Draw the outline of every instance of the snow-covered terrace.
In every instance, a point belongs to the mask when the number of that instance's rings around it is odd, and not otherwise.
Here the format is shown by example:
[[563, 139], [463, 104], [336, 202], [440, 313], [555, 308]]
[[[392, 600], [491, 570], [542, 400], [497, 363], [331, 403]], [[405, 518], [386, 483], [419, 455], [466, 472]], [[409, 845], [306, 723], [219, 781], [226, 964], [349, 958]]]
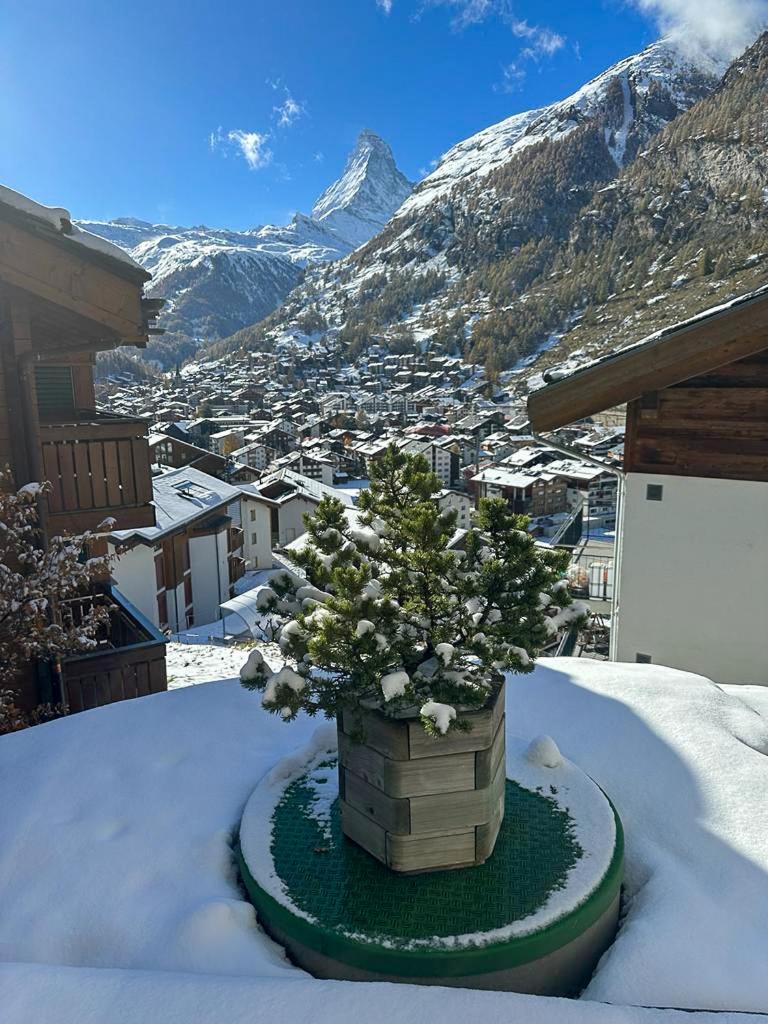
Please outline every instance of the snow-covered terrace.
[[317, 981], [292, 966], [259, 928], [233, 872], [231, 840], [243, 806], [255, 784], [278, 759], [307, 741], [316, 724], [304, 718], [289, 726], [266, 714], [234, 678], [245, 656], [240, 648], [171, 645], [169, 665], [172, 692], [105, 707], [0, 739], [0, 957], [3, 1024], [145, 1024], [149, 1021], [318, 1024], [484, 1020], [524, 1024], [758, 1021], [752, 1014], [679, 1014], [659, 1006], [751, 1011], [768, 1010], [768, 972], [764, 971], [768, 915], [768, 690], [748, 687], [724, 691], [703, 678], [660, 667], [552, 659], [508, 685], [508, 730], [523, 737], [552, 734], [566, 754], [591, 774], [614, 800], [625, 824], [627, 843], [626, 906], [620, 934], [579, 1002], [485, 992]]

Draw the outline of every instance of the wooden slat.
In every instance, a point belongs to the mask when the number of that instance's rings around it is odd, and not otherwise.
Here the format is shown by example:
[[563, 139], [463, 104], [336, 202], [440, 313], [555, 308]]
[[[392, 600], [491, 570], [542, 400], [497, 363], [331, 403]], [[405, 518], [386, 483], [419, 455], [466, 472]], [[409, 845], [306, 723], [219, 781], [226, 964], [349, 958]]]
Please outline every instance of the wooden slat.
[[491, 784], [500, 764], [505, 757], [505, 720], [502, 716], [493, 742], [490, 748], [475, 753], [475, 771], [476, 787], [480, 789]]
[[405, 762], [391, 762], [387, 780], [386, 791], [394, 796], [418, 796], [436, 793], [449, 793], [475, 789], [475, 753], [470, 752], [413, 760]]
[[[768, 422], [768, 388], [734, 388], [730, 387], [708, 388], [677, 387], [668, 389], [660, 394], [657, 418], [670, 425], [704, 421], [748, 421]], [[653, 417], [645, 416], [641, 410], [640, 422]]]
[[150, 693], [162, 692], [167, 690], [167, 674], [164, 648], [161, 655], [149, 661], [150, 683]]
[[136, 503], [141, 504], [151, 502], [153, 495], [149, 447], [145, 439], [136, 439], [131, 442], [134, 468], [134, 477], [136, 493]]
[[49, 512], [57, 512], [63, 510], [63, 505], [61, 489], [59, 479], [59, 471], [57, 445], [44, 445], [42, 449], [44, 471], [46, 478], [52, 485], [52, 489], [48, 499]]
[[71, 445], [74, 451], [74, 464], [77, 477], [76, 482], [78, 501], [78, 508], [89, 509], [93, 507], [93, 493], [91, 484], [88, 445], [84, 444]]
[[[408, 731], [406, 722], [396, 722], [372, 713], [363, 713], [363, 726], [365, 734], [365, 742], [374, 749], [385, 756], [395, 759], [407, 760], [409, 755], [408, 742]], [[343, 730], [349, 735], [354, 734], [357, 724], [355, 716], [348, 711], [344, 711], [342, 716]]]
[[339, 747], [339, 759], [342, 766], [351, 768], [358, 776], [371, 785], [383, 791], [387, 791], [386, 776], [386, 764], [392, 762], [366, 744], [353, 742], [344, 732], [339, 731], [338, 735]]
[[408, 872], [428, 871], [435, 868], [458, 867], [468, 866], [474, 863], [475, 853], [475, 830], [474, 828], [432, 838], [425, 838], [414, 836], [387, 836], [387, 857], [389, 865], [393, 870]]
[[409, 802], [405, 799], [394, 799], [378, 789], [370, 785], [351, 771], [344, 769], [344, 798], [349, 805], [387, 831], [398, 834], [409, 834], [410, 828]]
[[693, 377], [709, 373], [725, 365], [768, 349], [768, 296], [762, 295], [630, 349], [602, 363], [587, 368], [531, 394], [528, 399], [528, 415], [534, 431], [548, 431], [637, 398], [645, 392], [664, 389]]
[[122, 498], [120, 504], [127, 505], [134, 505], [136, 502], [136, 492], [132, 454], [132, 447], [130, 441], [118, 441], [118, 457], [120, 469], [120, 480], [122, 487]]
[[57, 445], [60, 476], [58, 482], [61, 494], [61, 505], [64, 510], [78, 509], [76, 488], [74, 474], [74, 457], [71, 445]]
[[149, 667], [146, 661], [142, 661], [135, 664], [137, 696], [143, 696], [147, 695], [151, 692], [150, 687]]
[[343, 829], [345, 834], [382, 862], [386, 864], [386, 833], [381, 827], [352, 807], [345, 800], [339, 800]]
[[410, 798], [412, 834], [439, 830], [480, 825], [489, 821], [491, 815], [490, 788], [486, 789]]
[[89, 453], [91, 469], [91, 483], [94, 507], [104, 509], [107, 505], [107, 495], [106, 472], [104, 462], [103, 447], [100, 442], [89, 444]]
[[103, 442], [103, 451], [106, 476], [108, 507], [116, 507], [122, 504], [122, 494], [119, 484], [119, 464], [117, 443], [111, 440]]
[[110, 688], [110, 702], [114, 702], [119, 701], [125, 698], [123, 671], [116, 669], [108, 673]]

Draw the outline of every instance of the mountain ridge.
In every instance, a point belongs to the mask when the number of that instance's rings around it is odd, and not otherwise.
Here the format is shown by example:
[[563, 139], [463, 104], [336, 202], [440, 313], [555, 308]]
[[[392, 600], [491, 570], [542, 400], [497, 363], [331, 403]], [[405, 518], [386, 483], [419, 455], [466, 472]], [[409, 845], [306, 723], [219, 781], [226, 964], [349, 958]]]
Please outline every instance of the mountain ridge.
[[[312, 264], [342, 258], [379, 231], [413, 187], [398, 169], [388, 143], [367, 128], [361, 132], [341, 174], [319, 197], [310, 216], [298, 212], [287, 225], [258, 225], [243, 231], [205, 226], [185, 227], [152, 223], [132, 217], [120, 217], [110, 221], [78, 220], [80, 226], [122, 246], [154, 276], [148, 293], [168, 300], [160, 322], [174, 336], [205, 340], [222, 336], [269, 314], [301, 279], [304, 269]], [[164, 344], [154, 343], [154, 355], [162, 355]]]
[[[731, 143], [721, 109], [724, 103], [733, 124], [739, 123], [739, 109], [747, 110], [761, 139], [766, 118], [758, 112], [766, 91], [754, 64], [768, 73], [765, 36], [721, 78], [726, 63], [701, 54], [694, 59], [671, 40], [663, 40], [614, 66], [551, 108], [520, 113], [451, 147], [432, 174], [423, 179], [381, 233], [340, 262], [310, 271], [286, 302], [263, 323], [241, 331], [211, 351], [273, 344], [287, 338], [301, 339], [300, 324], [308, 309], [325, 321], [327, 332], [352, 359], [373, 339], [397, 352], [427, 346], [485, 364], [492, 375], [513, 369], [512, 385], [523, 392], [539, 380], [543, 370], [585, 348], [587, 355], [600, 354], [600, 346], [620, 347], [671, 319], [681, 319], [719, 300], [723, 290], [754, 285], [752, 272], [740, 264], [763, 251], [765, 203], [758, 202], [756, 181], [765, 170], [763, 157], [741, 140]], [[717, 250], [717, 232], [733, 240], [733, 267], [727, 269]], [[676, 161], [685, 159], [691, 183], [687, 190], [678, 179]], [[670, 212], [682, 196], [682, 220], [678, 226]], [[715, 131], [716, 144], [696, 139]], [[745, 92], [737, 102], [732, 98], [735, 88]], [[747, 187], [751, 198], [738, 200]]]

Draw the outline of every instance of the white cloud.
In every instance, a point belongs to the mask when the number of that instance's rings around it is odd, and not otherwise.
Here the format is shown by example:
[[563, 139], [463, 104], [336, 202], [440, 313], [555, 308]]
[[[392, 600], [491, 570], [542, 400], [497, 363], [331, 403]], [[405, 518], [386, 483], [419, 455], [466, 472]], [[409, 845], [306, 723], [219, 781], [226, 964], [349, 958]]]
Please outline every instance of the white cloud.
[[316, 151], [313, 155], [314, 162], [318, 163], [322, 163], [324, 160], [324, 153], [321, 151]]
[[304, 105], [296, 101], [286, 88], [286, 95], [284, 101], [273, 108], [273, 113], [277, 118], [278, 125], [282, 127], [288, 127], [299, 117], [305, 112]]
[[634, 6], [653, 17], [663, 33], [672, 35], [728, 57], [734, 57], [750, 44], [768, 23], [768, 0], [632, 0]]
[[519, 64], [529, 61], [539, 62], [545, 57], [550, 57], [565, 45], [566, 40], [564, 36], [546, 26], [531, 24], [526, 20], [518, 18], [515, 14], [512, 0], [424, 0], [424, 5], [431, 7], [444, 7], [454, 12], [451, 24], [454, 29], [460, 30], [492, 18], [496, 18], [508, 26], [515, 37], [526, 40], [527, 44], [519, 55], [518, 60], [508, 66], [510, 77], [519, 79], [525, 76], [525, 71]]
[[273, 154], [267, 146], [270, 134], [253, 131], [246, 131], [242, 129], [233, 129], [225, 132], [221, 126], [216, 131], [211, 133], [209, 137], [209, 144], [211, 151], [223, 150], [226, 155], [227, 150], [232, 149], [243, 157], [252, 171], [265, 167], [271, 162]]
[[392, 0], [376, 0], [376, 4], [385, 14], [390, 15], [392, 8]]
[[526, 60], [539, 60], [545, 56], [551, 56], [565, 45], [565, 37], [546, 27], [531, 25], [526, 21], [512, 21], [511, 28], [516, 37], [528, 39], [530, 44], [522, 50], [521, 57]]
[[522, 85], [526, 77], [527, 71], [516, 62], [511, 62], [502, 68], [502, 81], [495, 86], [495, 91], [499, 92], [510, 93], [517, 91]]

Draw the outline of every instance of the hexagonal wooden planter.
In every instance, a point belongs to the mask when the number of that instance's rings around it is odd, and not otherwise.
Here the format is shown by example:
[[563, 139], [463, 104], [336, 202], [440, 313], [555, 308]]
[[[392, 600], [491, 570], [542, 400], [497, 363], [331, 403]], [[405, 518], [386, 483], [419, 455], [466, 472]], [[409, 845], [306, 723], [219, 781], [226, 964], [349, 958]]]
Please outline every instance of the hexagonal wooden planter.
[[352, 739], [360, 727], [360, 717], [345, 711], [338, 723], [341, 821], [344, 834], [394, 871], [407, 873], [462, 868], [483, 863], [492, 853], [504, 815], [505, 773], [504, 686], [480, 709], [462, 713], [472, 726], [470, 732], [451, 732], [442, 737], [431, 737], [424, 731], [416, 711], [393, 719], [374, 709], [362, 712], [363, 744]]

